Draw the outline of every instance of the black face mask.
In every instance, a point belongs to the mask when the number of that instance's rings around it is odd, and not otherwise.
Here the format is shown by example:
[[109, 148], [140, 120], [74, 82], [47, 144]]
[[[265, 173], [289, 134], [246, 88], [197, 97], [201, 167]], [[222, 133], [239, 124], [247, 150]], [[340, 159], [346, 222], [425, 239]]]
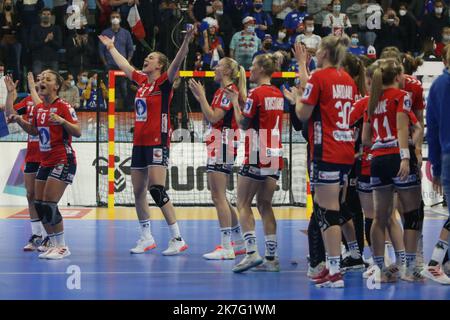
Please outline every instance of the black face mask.
[[7, 11], [11, 11], [12, 10], [12, 6], [10, 5], [5, 5], [4, 9]]
[[307, 6], [300, 6], [299, 9], [300, 12], [306, 12], [307, 10]]
[[78, 35], [82, 35], [86, 34], [86, 30], [84, 29], [77, 29], [76, 32]]
[[263, 43], [263, 48], [267, 50], [271, 49], [272, 45], [272, 43], [265, 43], [264, 45]]

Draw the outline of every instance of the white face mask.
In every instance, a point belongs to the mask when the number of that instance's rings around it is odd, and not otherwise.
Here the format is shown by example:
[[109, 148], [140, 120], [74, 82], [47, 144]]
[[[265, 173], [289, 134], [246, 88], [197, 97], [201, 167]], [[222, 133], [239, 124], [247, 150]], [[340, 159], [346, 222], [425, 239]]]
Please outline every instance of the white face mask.
[[341, 9], [341, 5], [334, 5], [333, 7], [333, 11], [336, 13], [340, 13]]
[[441, 7], [437, 7], [436, 6], [435, 11], [437, 14], [442, 14], [443, 12], [443, 8]]
[[307, 32], [312, 33], [314, 32], [314, 27], [313, 26], [311, 27], [307, 27], [306, 30]]
[[217, 15], [222, 16], [223, 14], [223, 10], [217, 10], [216, 13]]
[[278, 38], [282, 40], [286, 37], [286, 33], [282, 32], [279, 32], [278, 34]]
[[251, 33], [255, 31], [255, 26], [251, 25], [247, 27], [246, 30], [247, 32]]
[[450, 35], [448, 34], [444, 34], [443, 36], [443, 40], [447, 42], [450, 42]]
[[120, 19], [116, 17], [117, 18], [113, 18], [111, 21], [111, 22], [113, 25], [117, 25], [120, 24]]
[[401, 16], [405, 16], [407, 13], [407, 11], [405, 10], [399, 10], [399, 15]]

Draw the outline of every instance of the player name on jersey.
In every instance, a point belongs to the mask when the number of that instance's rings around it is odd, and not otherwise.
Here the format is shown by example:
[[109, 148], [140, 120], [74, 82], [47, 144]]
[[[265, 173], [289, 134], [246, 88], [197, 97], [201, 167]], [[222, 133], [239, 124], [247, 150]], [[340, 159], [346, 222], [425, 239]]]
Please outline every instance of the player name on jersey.
[[333, 99], [347, 99], [352, 100], [354, 99], [353, 90], [352, 86], [342, 85], [334, 85], [332, 86], [333, 92]]

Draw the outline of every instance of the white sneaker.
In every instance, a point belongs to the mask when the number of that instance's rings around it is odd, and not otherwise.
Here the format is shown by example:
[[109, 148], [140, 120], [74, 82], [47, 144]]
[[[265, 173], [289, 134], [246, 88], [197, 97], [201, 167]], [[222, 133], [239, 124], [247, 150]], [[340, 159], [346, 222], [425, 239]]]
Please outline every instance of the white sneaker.
[[188, 249], [188, 247], [184, 240], [181, 237], [181, 240], [177, 240], [176, 238], [172, 238], [169, 242], [168, 248], [166, 250], [162, 252], [163, 255], [168, 256], [176, 255]]
[[435, 266], [428, 266], [424, 268], [421, 272], [421, 275], [438, 283], [445, 285], [450, 285], [450, 278], [444, 273], [439, 265]]
[[317, 277], [323, 270], [326, 267], [326, 263], [324, 262], [320, 262], [317, 266], [313, 268], [309, 265], [308, 266], [307, 277], [311, 279]]
[[52, 246], [50, 240], [50, 238], [48, 236], [44, 238], [44, 239], [40, 245], [37, 249], [40, 252], [44, 252], [44, 253], [48, 251]]
[[426, 279], [424, 275], [422, 273], [423, 270], [419, 269], [417, 267], [414, 269], [415, 270], [411, 272], [407, 270], [403, 278], [402, 276], [402, 280], [410, 282], [424, 282]]
[[54, 251], [52, 250], [54, 250], [58, 249], [52, 246], [50, 247], [48, 247], [48, 249], [42, 253], [40, 254], [39, 254], [38, 258], [41, 259], [47, 259], [47, 255], [48, 255]]
[[280, 270], [280, 265], [278, 257], [275, 257], [274, 260], [268, 260], [265, 258], [264, 257], [263, 263], [251, 269], [252, 271], [259, 272], [279, 272]]
[[261, 257], [258, 252], [255, 252], [251, 254], [246, 254], [244, 258], [238, 264], [233, 267], [232, 271], [236, 273], [240, 273], [246, 271], [259, 265], [263, 263], [263, 259]]
[[46, 255], [46, 259], [51, 260], [60, 260], [71, 255], [71, 254], [68, 247], [66, 246], [64, 247], [54, 248], [50, 253]]
[[240, 241], [232, 242], [232, 244], [234, 251], [235, 256], [246, 254], [246, 251], [245, 244], [244, 240], [238, 240]]
[[203, 258], [207, 260], [231, 260], [235, 259], [235, 255], [234, 250], [233, 248], [227, 249], [221, 246], [217, 246], [214, 251], [211, 252], [203, 255]]
[[42, 242], [42, 236], [33, 234], [28, 241], [27, 245], [24, 246], [23, 250], [27, 252], [36, 251], [41, 244]]
[[141, 238], [136, 242], [137, 246], [131, 249], [130, 248], [130, 253], [135, 254], [140, 254], [148, 251], [152, 249], [156, 248], [156, 244], [153, 238], [147, 239]]

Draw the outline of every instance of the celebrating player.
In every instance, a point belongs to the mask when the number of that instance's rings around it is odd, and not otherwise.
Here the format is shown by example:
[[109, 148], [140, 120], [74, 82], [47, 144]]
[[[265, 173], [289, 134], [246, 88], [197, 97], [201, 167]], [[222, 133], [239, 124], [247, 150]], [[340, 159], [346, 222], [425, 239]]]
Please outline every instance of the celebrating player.
[[208, 182], [211, 192], [211, 196], [217, 211], [221, 234], [221, 244], [213, 252], [203, 255], [204, 259], [213, 260], [234, 259], [236, 254], [245, 254], [245, 249], [236, 212], [226, 198], [226, 189], [228, 181], [228, 177], [232, 172], [233, 165], [236, 157], [239, 140], [239, 131], [234, 115], [233, 107], [229, 98], [225, 93], [225, 87], [239, 92], [241, 99], [245, 100], [246, 92], [246, 78], [245, 69], [234, 60], [230, 58], [222, 58], [215, 68], [215, 81], [220, 83], [220, 88], [215, 92], [211, 106], [207, 102], [204, 86], [192, 79], [188, 84], [195, 97], [199, 102], [206, 119], [209, 123], [207, 142], [208, 156], [207, 170]]
[[189, 43], [194, 35], [194, 28], [190, 28], [187, 32], [183, 42], [173, 62], [169, 64], [168, 58], [160, 52], [153, 52], [146, 57], [144, 61], [142, 71], [137, 71], [117, 50], [114, 45], [114, 38], [110, 38], [100, 35], [98, 39], [105, 45], [115, 62], [131, 81], [136, 82], [139, 86], [135, 100], [135, 106], [136, 114], [131, 167], [131, 175], [135, 199], [135, 205], [141, 229], [141, 235], [135, 247], [131, 249], [131, 253], [143, 253], [157, 247], [151, 232], [150, 213], [147, 198], [147, 190], [149, 191], [155, 203], [162, 211], [170, 230], [171, 236], [168, 247], [162, 255], [177, 255], [188, 248], [181, 235], [175, 214], [175, 210], [166, 191], [165, 185], [169, 156], [169, 151], [171, 135], [170, 108], [173, 92], [173, 85], [181, 64], [189, 51]]

